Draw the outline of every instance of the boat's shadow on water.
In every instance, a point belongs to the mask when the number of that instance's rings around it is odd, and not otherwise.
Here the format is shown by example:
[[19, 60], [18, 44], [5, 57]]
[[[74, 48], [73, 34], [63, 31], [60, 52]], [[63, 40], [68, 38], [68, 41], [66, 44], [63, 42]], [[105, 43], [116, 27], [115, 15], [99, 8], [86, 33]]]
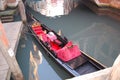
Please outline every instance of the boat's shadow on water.
[[20, 39], [20, 40], [18, 48], [16, 57], [20, 67], [23, 73], [25, 80], [39, 80], [38, 70], [38, 66], [41, 62], [42, 60], [40, 50], [38, 50], [38, 49], [32, 38], [32, 36], [28, 34], [23, 34]]
[[[38, 43], [32, 35], [27, 34], [27, 35], [21, 37], [18, 48], [16, 56], [17, 60], [22, 71], [24, 76], [25, 80], [41, 80], [39, 79], [43, 80], [48, 79], [50, 80], [53, 79], [54, 76], [54, 79], [60, 80], [64, 80], [64, 79], [72, 77], [71, 75], [66, 72], [58, 65], [56, 63], [47, 53], [42, 47], [42, 46], [38, 44]], [[57, 74], [57, 78], [56, 76]]]
[[31, 44], [31, 41], [28, 41], [28, 38], [31, 38], [28, 36], [29, 37], [25, 37], [21, 36], [18, 47], [16, 55], [17, 60], [20, 67], [23, 73], [24, 77], [25, 80], [29, 80], [29, 76], [28, 78], [29, 74], [29, 70], [30, 66], [29, 67], [30, 59], [30, 54], [31, 46], [27, 44]]
[[[41, 77], [43, 77], [42, 75], [46, 75], [46, 76], [44, 76], [44, 79], [48, 79], [51, 80], [51, 78], [53, 79], [53, 77], [54, 77], [54, 79], [60, 79], [60, 80], [64, 80], [73, 76], [67, 73], [64, 69], [62, 69], [62, 67], [56, 63], [55, 60], [52, 59], [51, 56], [48, 54], [47, 51], [45, 51], [41, 45], [39, 45], [39, 44], [35, 38], [32, 38], [33, 41], [38, 48], [42, 54], [42, 58], [44, 59], [42, 60], [42, 64], [38, 65], [39, 68], [38, 69], [39, 69], [38, 72], [41, 80]], [[43, 73], [42, 71], [43, 71], [42, 69], [44, 68], [44, 70], [47, 72], [43, 72], [46, 73], [46, 74], [42, 74]], [[50, 69], [50, 70], [48, 70], [46, 68], [48, 68], [49, 69], [49, 66], [52, 68], [52, 70]], [[54, 76], [54, 75], [57, 75], [58, 76], [58, 78], [55, 78], [56, 76]], [[53, 71], [53, 72], [50, 72], [50, 71]], [[46, 75], [46, 74], [49, 74], [49, 75]], [[40, 75], [41, 73], [42, 75]], [[46, 63], [48, 63], [46, 64]], [[52, 76], [53, 75], [53, 77]], [[50, 76], [48, 77], [48, 76]], [[49, 78], [49, 77], [51, 77]], [[46, 70], [45, 69], [46, 69]], [[47, 77], [46, 77], [47, 76]], [[43, 78], [42, 79], [43, 79]]]

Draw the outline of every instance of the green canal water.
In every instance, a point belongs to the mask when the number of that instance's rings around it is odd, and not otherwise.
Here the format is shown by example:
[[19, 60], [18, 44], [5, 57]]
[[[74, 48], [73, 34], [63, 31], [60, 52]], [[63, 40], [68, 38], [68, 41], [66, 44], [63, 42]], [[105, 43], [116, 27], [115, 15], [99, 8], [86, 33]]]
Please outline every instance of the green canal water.
[[[64, 15], [60, 17], [56, 17], [52, 18], [48, 17], [42, 15], [37, 12], [35, 12], [31, 9], [28, 10], [32, 12], [31, 13], [35, 15], [35, 17], [41, 21], [43, 23], [56, 31], [56, 32], [60, 30], [61, 29], [64, 35], [70, 40], [71, 40], [80, 47], [80, 49], [84, 51], [86, 53], [102, 63], [103, 64], [108, 67], [112, 65], [115, 59], [118, 55], [120, 52], [120, 22], [109, 17], [105, 16], [100, 16], [94, 13], [86, 7], [82, 4], [72, 10], [68, 15]], [[50, 58], [44, 50], [30, 34], [24, 34], [26, 35], [22, 35], [18, 48], [16, 58], [17, 56], [18, 63], [19, 63], [25, 77], [25, 80], [63, 80], [67, 78], [71, 78], [72, 76], [70, 75], [65, 71]], [[41, 53], [42, 55], [42, 62], [41, 59]]]

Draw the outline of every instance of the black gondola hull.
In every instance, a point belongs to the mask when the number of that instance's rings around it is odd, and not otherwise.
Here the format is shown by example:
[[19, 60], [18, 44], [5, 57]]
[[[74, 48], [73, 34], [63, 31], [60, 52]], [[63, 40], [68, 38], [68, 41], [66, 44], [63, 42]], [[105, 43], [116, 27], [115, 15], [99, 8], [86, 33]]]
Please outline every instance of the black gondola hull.
[[[93, 72], [100, 70], [105, 68], [105, 66], [93, 58], [82, 51], [80, 50], [81, 53], [83, 53], [79, 56], [67, 62], [65, 62], [56, 57], [55, 53], [49, 49], [47, 45], [41, 40], [40, 40], [34, 32], [31, 27], [31, 22], [35, 21], [35, 20], [39, 22], [40, 22], [39, 20], [35, 19], [33, 15], [31, 13], [27, 12], [27, 18], [29, 19], [28, 22], [28, 27], [32, 34], [34, 34], [35, 39], [37, 40], [40, 45], [42, 45], [42, 46], [53, 59], [61, 66], [68, 72], [72, 75], [75, 76], [77, 76]], [[54, 32], [54, 33], [57, 37], [58, 39], [59, 37], [59, 41], [60, 39], [62, 43], [65, 44], [68, 42], [67, 40], [58, 35], [57, 34], [54, 30], [52, 30], [43, 24], [42, 25], [42, 26], [45, 30]]]

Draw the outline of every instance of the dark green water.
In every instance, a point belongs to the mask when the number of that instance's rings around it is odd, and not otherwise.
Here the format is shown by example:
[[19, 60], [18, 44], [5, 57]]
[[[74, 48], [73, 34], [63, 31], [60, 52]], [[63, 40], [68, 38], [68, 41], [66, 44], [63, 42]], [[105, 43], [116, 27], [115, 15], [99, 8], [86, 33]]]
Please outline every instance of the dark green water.
[[[80, 5], [71, 11], [69, 15], [65, 15], [60, 17], [52, 18], [46, 17], [30, 9], [31, 13], [35, 15], [35, 17], [41, 21], [43, 23], [56, 31], [57, 31], [60, 29], [61, 29], [64, 35], [67, 36], [68, 39], [71, 40], [80, 47], [81, 50], [93, 57], [108, 67], [112, 65], [115, 59], [119, 53], [120, 51], [120, 22], [106, 16], [101, 16], [97, 15], [83, 5]], [[43, 59], [42, 64], [38, 64], [38, 68], [37, 69], [40, 80], [63, 80], [67, 78], [68, 78], [72, 77], [68, 74], [57, 65], [56, 65], [54, 61], [46, 55], [43, 55]], [[20, 43], [18, 49], [17, 58], [23, 72], [25, 76], [28, 76], [31, 74], [29, 69], [31, 69], [30, 66], [30, 51], [34, 50], [33, 49], [33, 46], [30, 46], [34, 44], [36, 45], [38, 43], [35, 43], [34, 39], [29, 35], [27, 35], [27, 39], [25, 41], [25, 38], [21, 38]], [[47, 53], [40, 47], [42, 46], [38, 46], [41, 48], [37, 48], [42, 52], [40, 53]], [[26, 77], [26, 80], [31, 80], [27, 77]], [[20, 46], [25, 45], [23, 48]]]
[[[48, 57], [46, 50], [45, 52], [44, 49], [39, 45], [38, 44], [36, 40], [30, 35], [25, 35], [21, 37], [18, 48], [16, 57], [18, 61], [19, 65], [20, 63], [20, 69], [21, 67], [24, 77], [25, 75], [25, 80], [38, 80], [36, 79], [40, 80], [38, 79], [43, 80], [64, 80], [64, 79], [72, 77], [71, 75], [70, 75], [58, 65], [55, 62], [52, 58], [51, 59], [49, 55]], [[35, 48], [36, 46], [36, 48], [39, 52], [43, 54], [42, 57], [42, 63], [40, 64], [41, 61], [39, 60], [41, 60], [38, 54], [38, 52], [35, 52], [34, 46]], [[31, 60], [31, 56], [30, 53], [32, 53], [32, 55], [34, 58], [34, 60]], [[37, 72], [34, 74], [34, 72], [37, 67]], [[36, 77], [35, 75], [36, 73], [37, 75]], [[37, 66], [34, 65], [37, 64]], [[34, 61], [35, 59], [35, 63]]]

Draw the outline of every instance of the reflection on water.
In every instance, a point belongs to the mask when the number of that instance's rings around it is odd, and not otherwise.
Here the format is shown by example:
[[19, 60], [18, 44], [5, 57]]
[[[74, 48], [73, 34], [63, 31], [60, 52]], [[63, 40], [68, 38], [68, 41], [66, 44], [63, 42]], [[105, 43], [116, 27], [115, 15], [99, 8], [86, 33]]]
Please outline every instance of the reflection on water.
[[[30, 70], [29, 75], [29, 80], [39, 80], [38, 69], [38, 65], [42, 63], [42, 52], [41, 54], [40, 49], [39, 51], [37, 47], [33, 42], [33, 47], [34, 51], [30, 51], [30, 67], [29, 72]], [[34, 76], [31, 76], [32, 75]]]
[[77, 5], [77, 0], [76, 1], [74, 0], [27, 0], [27, 2], [31, 8], [32, 8], [36, 11], [42, 14], [43, 15], [51, 17], [59, 16], [63, 15], [67, 15], [72, 9], [73, 8], [77, 6], [78, 4]]
[[25, 37], [21, 37], [20, 40], [16, 56], [17, 60], [22, 71], [24, 76], [25, 80], [65, 80], [67, 78], [71, 78], [72, 76], [66, 72], [58, 65], [48, 56], [46, 51], [44, 51], [44, 50], [37, 42], [34, 38], [29, 35], [25, 35]]

